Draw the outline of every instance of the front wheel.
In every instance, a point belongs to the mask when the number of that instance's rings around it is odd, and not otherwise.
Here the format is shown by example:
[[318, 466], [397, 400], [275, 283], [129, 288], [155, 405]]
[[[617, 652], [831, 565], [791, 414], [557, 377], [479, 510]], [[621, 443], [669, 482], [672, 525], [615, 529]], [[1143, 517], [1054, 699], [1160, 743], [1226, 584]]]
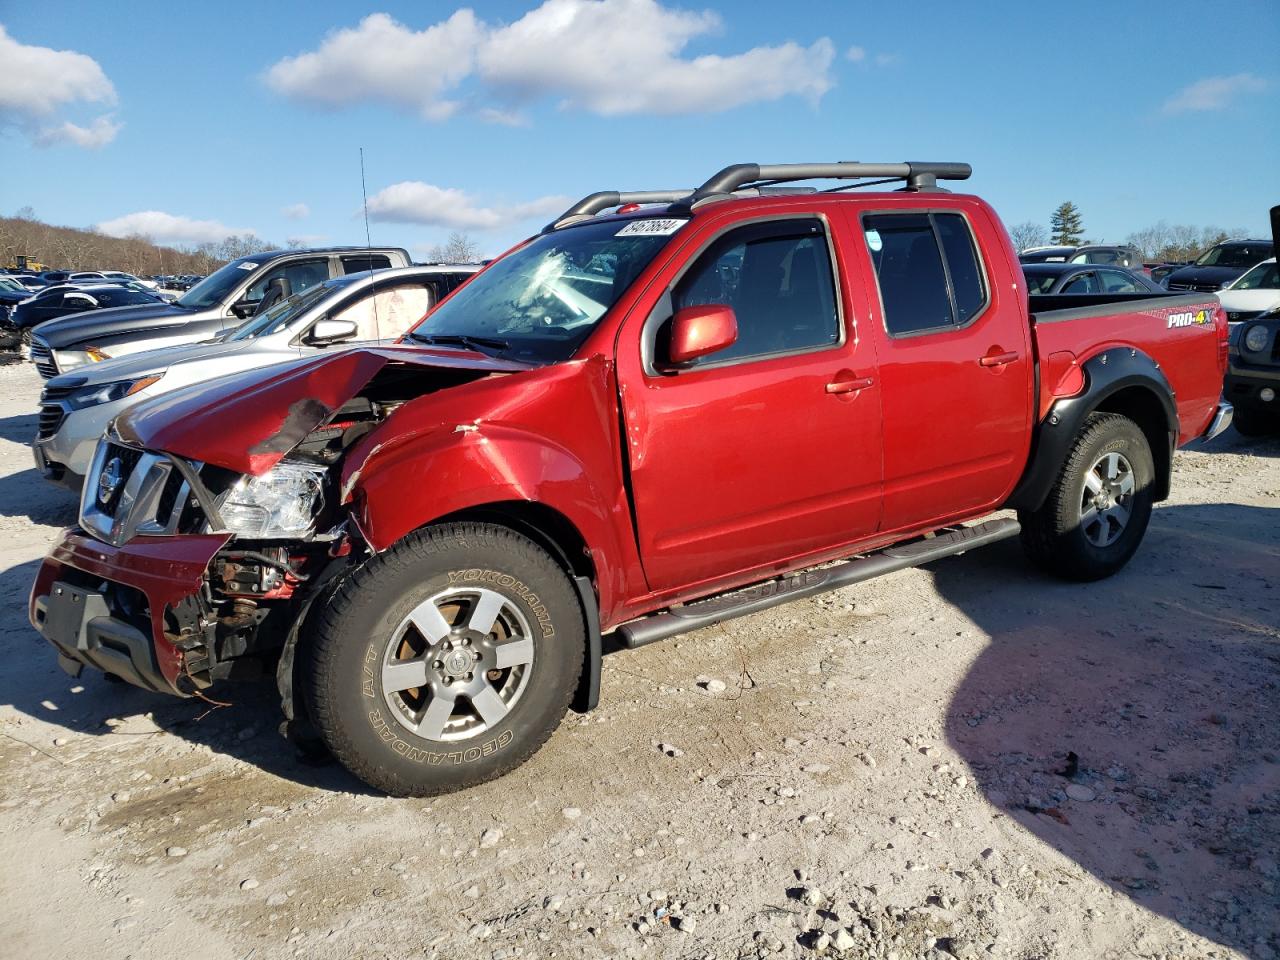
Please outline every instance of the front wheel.
[[426, 796], [454, 791], [502, 776], [532, 756], [559, 725], [577, 686], [584, 659], [585, 633], [582, 611], [570, 581], [552, 558], [526, 538], [506, 528], [484, 524], [448, 524], [415, 533], [367, 563], [344, 582], [323, 611], [307, 660], [311, 717], [331, 751], [354, 774], [376, 788], [396, 796]]
[[1118, 414], [1096, 413], [1088, 416], [1044, 504], [1038, 510], [1019, 512], [1023, 546], [1030, 558], [1045, 570], [1063, 578], [1080, 581], [1098, 580], [1114, 574], [1128, 562], [1139, 546], [1147, 528], [1153, 504], [1154, 465], [1150, 447], [1144, 434], [1132, 420]]

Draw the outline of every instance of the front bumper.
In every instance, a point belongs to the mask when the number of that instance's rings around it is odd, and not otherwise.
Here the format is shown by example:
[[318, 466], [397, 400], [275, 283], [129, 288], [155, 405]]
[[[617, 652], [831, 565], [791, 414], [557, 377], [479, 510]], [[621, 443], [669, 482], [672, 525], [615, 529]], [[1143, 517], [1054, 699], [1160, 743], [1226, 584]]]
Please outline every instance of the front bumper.
[[[1256, 367], [1252, 369], [1245, 369], [1233, 364], [1225, 378], [1223, 396], [1232, 403], [1241, 406], [1271, 409], [1280, 414], [1280, 366], [1270, 368]], [[1275, 396], [1270, 402], [1262, 400], [1261, 393], [1264, 388], [1270, 388]]]
[[86, 664], [145, 689], [184, 696], [191, 692], [179, 685], [184, 671], [182, 653], [166, 629], [166, 612], [200, 592], [208, 563], [229, 540], [231, 535], [216, 534], [169, 537], [139, 537], [119, 548], [97, 540], [74, 528], [64, 532], [41, 566], [30, 596], [29, 615], [32, 624], [57, 650], [61, 666], [76, 675]]

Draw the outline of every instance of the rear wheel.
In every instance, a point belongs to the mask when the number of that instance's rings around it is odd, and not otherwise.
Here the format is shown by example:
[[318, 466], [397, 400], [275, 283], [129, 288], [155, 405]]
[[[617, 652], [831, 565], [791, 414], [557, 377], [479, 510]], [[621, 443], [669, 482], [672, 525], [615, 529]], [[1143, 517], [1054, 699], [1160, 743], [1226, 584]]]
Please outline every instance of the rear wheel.
[[1049, 572], [1068, 579], [1084, 581], [1102, 579], [1121, 569], [1138, 549], [1148, 524], [1153, 503], [1154, 463], [1146, 437], [1134, 422], [1120, 415], [1099, 413], [1088, 416], [1046, 501], [1038, 510], [1019, 512], [1024, 548], [1032, 560]]
[[418, 532], [372, 560], [343, 583], [322, 614], [308, 661], [310, 703], [314, 722], [331, 751], [357, 776], [378, 789], [399, 796], [439, 794], [475, 785], [509, 772], [536, 752], [559, 724], [576, 688], [584, 657], [585, 633], [582, 612], [570, 581], [551, 557], [523, 536], [502, 527], [479, 524], [451, 524]]

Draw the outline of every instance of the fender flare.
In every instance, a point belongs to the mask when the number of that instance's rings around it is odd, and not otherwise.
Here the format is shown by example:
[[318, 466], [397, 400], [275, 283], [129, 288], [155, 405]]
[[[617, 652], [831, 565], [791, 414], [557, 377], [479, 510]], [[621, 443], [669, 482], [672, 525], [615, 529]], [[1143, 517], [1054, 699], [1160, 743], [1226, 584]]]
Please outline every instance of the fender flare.
[[1079, 394], [1055, 400], [1043, 421], [1037, 425], [1026, 469], [1004, 506], [1022, 511], [1035, 511], [1045, 502], [1087, 417], [1102, 407], [1106, 400], [1121, 391], [1134, 387], [1144, 389], [1157, 399], [1164, 416], [1167, 450], [1152, 448], [1157, 467], [1155, 500], [1166, 500], [1169, 490], [1172, 455], [1179, 429], [1179, 420], [1173, 388], [1157, 363], [1148, 355], [1132, 347], [1116, 346], [1096, 354], [1082, 364], [1086, 384]]

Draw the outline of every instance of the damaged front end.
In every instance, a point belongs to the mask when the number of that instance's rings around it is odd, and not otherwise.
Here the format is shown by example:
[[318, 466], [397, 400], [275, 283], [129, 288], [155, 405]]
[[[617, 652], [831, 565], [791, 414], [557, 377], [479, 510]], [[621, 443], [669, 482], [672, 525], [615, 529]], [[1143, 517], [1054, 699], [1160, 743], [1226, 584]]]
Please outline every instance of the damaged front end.
[[274, 374], [228, 378], [213, 385], [176, 392], [130, 411], [98, 446], [82, 495], [78, 529], [69, 530], [45, 560], [31, 594], [30, 621], [58, 651], [60, 664], [75, 676], [87, 665], [149, 690], [192, 696], [223, 680], [278, 675], [288, 718], [293, 719], [292, 645], [312, 603], [368, 551], [339, 499], [338, 476], [345, 454], [405, 402], [440, 389], [520, 368], [478, 358], [433, 357], [416, 350], [357, 350], [277, 368]]

